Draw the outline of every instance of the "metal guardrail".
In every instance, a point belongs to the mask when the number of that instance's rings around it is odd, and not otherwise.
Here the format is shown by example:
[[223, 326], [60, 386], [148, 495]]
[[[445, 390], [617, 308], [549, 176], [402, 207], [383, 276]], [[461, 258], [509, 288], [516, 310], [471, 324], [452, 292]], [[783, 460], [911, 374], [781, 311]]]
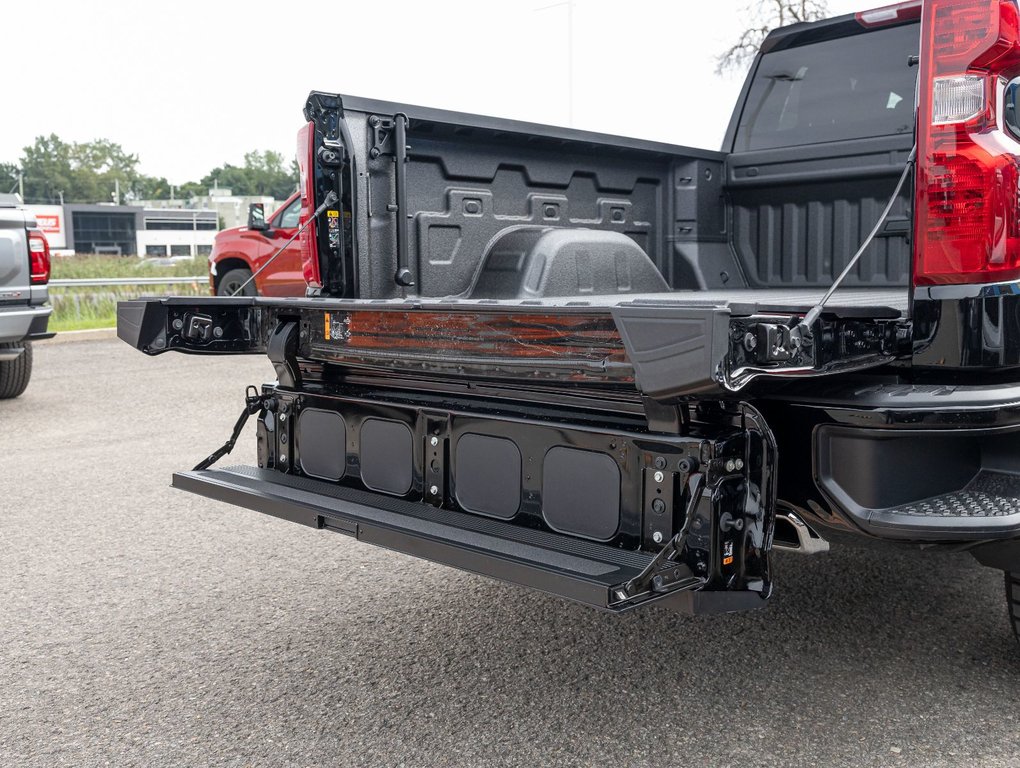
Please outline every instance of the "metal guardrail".
[[64, 279], [50, 280], [47, 286], [60, 288], [65, 287], [110, 286], [136, 286], [159, 285], [171, 285], [209, 282], [208, 274], [199, 276], [173, 277], [119, 278], [98, 278]]

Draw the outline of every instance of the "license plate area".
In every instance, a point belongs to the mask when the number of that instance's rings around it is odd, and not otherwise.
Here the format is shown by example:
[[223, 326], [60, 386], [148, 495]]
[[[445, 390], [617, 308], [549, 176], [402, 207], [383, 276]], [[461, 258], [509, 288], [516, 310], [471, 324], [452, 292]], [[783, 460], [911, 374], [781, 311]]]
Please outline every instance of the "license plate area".
[[261, 416], [258, 426], [259, 466], [282, 472], [317, 479], [462, 512], [628, 548], [656, 549], [677, 531], [683, 482], [692, 465], [724, 461], [728, 452], [743, 456], [743, 444], [734, 430], [716, 435], [670, 435], [615, 430], [515, 416], [482, 414], [455, 407], [439, 408], [361, 398], [274, 390], [276, 409]]

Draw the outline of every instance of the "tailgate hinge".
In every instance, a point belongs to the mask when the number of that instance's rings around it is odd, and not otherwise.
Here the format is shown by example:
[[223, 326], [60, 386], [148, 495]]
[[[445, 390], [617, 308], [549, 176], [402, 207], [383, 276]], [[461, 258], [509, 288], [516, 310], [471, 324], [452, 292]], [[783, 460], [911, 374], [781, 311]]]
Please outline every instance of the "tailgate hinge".
[[686, 546], [689, 528], [694, 518], [706, 484], [705, 473], [693, 471], [689, 476], [686, 485], [687, 500], [680, 530], [656, 555], [650, 563], [634, 578], [610, 590], [610, 607], [616, 607], [643, 597], [663, 594], [686, 589], [696, 589], [707, 584], [707, 577], [695, 575], [688, 565], [679, 561]]
[[302, 381], [297, 356], [300, 334], [299, 323], [295, 321], [286, 321], [279, 324], [273, 332], [267, 346], [267, 354], [275, 369], [280, 386], [289, 389], [299, 389]]

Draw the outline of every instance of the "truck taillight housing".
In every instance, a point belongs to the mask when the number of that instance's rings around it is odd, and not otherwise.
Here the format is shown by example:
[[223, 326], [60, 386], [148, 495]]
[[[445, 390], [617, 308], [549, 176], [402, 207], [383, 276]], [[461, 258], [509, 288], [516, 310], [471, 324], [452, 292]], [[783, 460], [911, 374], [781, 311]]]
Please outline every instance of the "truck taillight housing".
[[1004, 82], [1020, 74], [1020, 24], [1015, 0], [930, 0], [923, 5], [917, 143], [914, 285], [992, 282], [1020, 278], [1020, 169], [1016, 153], [1020, 147], [1000, 126]]
[[28, 230], [28, 242], [30, 262], [30, 284], [46, 284], [50, 278], [51, 264], [50, 249], [45, 235], [40, 230]]
[[[300, 224], [304, 225], [312, 216], [317, 206], [315, 195], [315, 123], [309, 122], [297, 132], [297, 156], [300, 179], [301, 207]], [[299, 239], [304, 280], [309, 287], [318, 288], [322, 287], [316, 235], [316, 223], [312, 222], [302, 229]]]

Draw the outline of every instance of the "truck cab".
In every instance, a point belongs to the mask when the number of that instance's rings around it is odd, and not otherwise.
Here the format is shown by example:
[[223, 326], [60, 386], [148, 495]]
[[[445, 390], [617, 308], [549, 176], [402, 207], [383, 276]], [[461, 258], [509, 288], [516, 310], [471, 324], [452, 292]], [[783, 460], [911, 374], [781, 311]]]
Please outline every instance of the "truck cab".
[[[209, 281], [212, 295], [229, 296], [241, 289], [240, 295], [285, 296], [304, 296], [306, 286], [302, 271], [300, 247], [296, 241], [290, 244], [264, 269], [271, 258], [295, 233], [300, 215], [300, 194], [294, 193], [268, 219], [258, 215], [260, 204], [254, 204], [249, 210], [249, 220], [246, 226], [227, 229], [217, 234], [209, 260]], [[255, 279], [247, 283], [256, 272]]]

